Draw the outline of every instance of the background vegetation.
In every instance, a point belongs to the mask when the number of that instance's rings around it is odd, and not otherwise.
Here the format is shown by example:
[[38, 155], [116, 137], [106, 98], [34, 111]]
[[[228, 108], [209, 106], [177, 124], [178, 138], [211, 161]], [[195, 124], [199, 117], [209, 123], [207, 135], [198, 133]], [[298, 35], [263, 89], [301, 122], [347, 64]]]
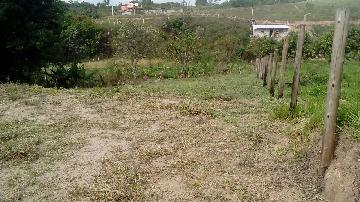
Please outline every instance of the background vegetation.
[[[151, 79], [173, 79], [206, 76], [234, 72], [239, 66], [282, 48], [282, 42], [267, 38], [251, 39], [248, 21], [240, 18], [251, 19], [249, 6], [255, 6], [255, 18], [268, 19], [295, 20], [302, 19], [304, 14], [311, 13], [308, 19], [324, 20], [333, 19], [335, 9], [340, 5], [337, 1], [327, 2], [319, 0], [309, 1], [260, 1], [234, 0], [219, 4], [214, 1], [197, 1], [197, 8], [186, 7], [180, 4], [166, 4], [170, 7], [181, 7], [185, 10], [181, 15], [167, 16], [153, 16], [149, 19], [132, 17], [104, 17], [110, 9], [108, 2], [96, 5], [76, 2], [66, 3], [56, 0], [36, 1], [30, 2], [1, 0], [0, 20], [2, 27], [9, 27], [1, 30], [0, 48], [4, 62], [0, 76], [0, 82], [23, 82], [61, 88], [107, 86], [139, 82]], [[322, 112], [319, 96], [312, 97], [313, 91], [325, 92], [324, 86], [326, 82], [328, 61], [330, 60], [333, 32], [332, 27], [318, 26], [306, 33], [303, 56], [306, 61], [301, 83], [305, 90], [302, 95], [311, 105], [304, 104], [300, 109], [299, 116], [308, 116], [318, 126]], [[353, 76], [358, 74], [356, 67], [360, 58], [360, 28], [353, 26], [350, 31], [346, 53], [349, 63], [344, 78], [349, 93], [344, 95], [348, 103], [357, 103], [358, 98], [354, 91], [358, 81]], [[358, 128], [359, 107], [354, 105], [348, 105], [339, 123], [346, 123]], [[290, 62], [294, 58], [297, 38], [296, 33], [291, 33], [289, 53]], [[351, 6], [353, 18], [360, 15], [356, 9], [360, 6], [354, 1], [348, 0], [340, 4]], [[280, 105], [275, 110], [276, 117], [289, 118], [281, 110], [284, 106]], [[155, 8], [160, 6], [149, 1], [144, 6]], [[228, 18], [237, 16], [241, 19]], [[314, 108], [319, 110], [312, 114]], [[291, 70], [288, 74], [290, 80]]]

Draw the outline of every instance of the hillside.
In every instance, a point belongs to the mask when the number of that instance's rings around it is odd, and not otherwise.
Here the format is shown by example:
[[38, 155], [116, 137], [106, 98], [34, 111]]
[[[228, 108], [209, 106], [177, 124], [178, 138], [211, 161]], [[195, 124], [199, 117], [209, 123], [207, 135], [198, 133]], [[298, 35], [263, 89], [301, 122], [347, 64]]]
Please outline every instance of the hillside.
[[[349, 7], [351, 10], [351, 15], [353, 19], [360, 19], [360, 3], [356, 0], [349, 0], [341, 1], [332, 0], [328, 1], [322, 0], [315, 0], [311, 2], [290, 3], [286, 4], [268, 5], [255, 6], [255, 13], [254, 18], [264, 20], [287, 20], [292, 21], [303, 20], [305, 14], [310, 13], [312, 14], [308, 16], [308, 20], [314, 21], [327, 20], [333, 20], [336, 9], [342, 7]], [[231, 8], [195, 9], [193, 14], [204, 15], [211, 15], [215, 16], [219, 14], [220, 16], [227, 17], [231, 17], [242, 18], [245, 20], [252, 18], [251, 13], [251, 7], [242, 7], [238, 8]]]

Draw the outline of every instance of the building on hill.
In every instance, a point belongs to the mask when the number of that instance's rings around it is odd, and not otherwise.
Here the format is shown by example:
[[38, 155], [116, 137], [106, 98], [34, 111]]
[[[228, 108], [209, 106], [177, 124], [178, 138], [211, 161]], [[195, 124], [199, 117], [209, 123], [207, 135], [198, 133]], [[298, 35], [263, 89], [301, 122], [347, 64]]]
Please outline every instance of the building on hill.
[[265, 37], [270, 37], [278, 39], [281, 39], [285, 37], [289, 34], [290, 30], [290, 28], [288, 25], [280, 24], [256, 24], [256, 22], [255, 21], [251, 21], [252, 26], [251, 24], [252, 37], [258, 38]]
[[119, 6], [120, 8], [119, 10], [122, 12], [132, 12], [137, 9], [141, 7], [140, 6], [139, 2], [135, 1], [130, 1], [130, 2], [126, 4], [122, 4]]

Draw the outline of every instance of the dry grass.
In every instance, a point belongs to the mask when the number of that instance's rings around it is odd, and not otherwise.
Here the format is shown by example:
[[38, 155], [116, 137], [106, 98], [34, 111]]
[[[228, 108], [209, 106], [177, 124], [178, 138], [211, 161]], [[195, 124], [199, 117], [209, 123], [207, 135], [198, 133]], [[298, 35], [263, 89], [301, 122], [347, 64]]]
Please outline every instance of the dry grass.
[[[129, 60], [118, 58], [120, 59], [115, 59], [111, 58], [113, 59], [91, 60], [93, 61], [84, 62], [83, 64], [86, 69], [98, 69], [110, 67], [113, 63], [121, 64], [130, 66], [130, 62]], [[137, 65], [141, 67], [161, 66], [162, 65], [166, 63], [167, 64], [169, 64], [169, 62], [167, 62], [161, 59], [141, 59], [138, 63]]]
[[318, 182], [314, 176], [312, 162], [306, 159], [298, 160], [290, 148], [289, 135], [293, 130], [291, 125], [282, 121], [275, 121], [269, 118], [265, 104], [261, 100], [266, 97], [266, 90], [258, 87], [253, 75], [245, 72], [208, 78], [165, 81], [150, 81], [141, 86], [126, 86], [110, 88], [55, 90], [9, 84], [0, 86], [1, 98], [0, 115], [1, 137], [0, 198], [6, 201], [22, 200], [33, 201], [49, 200], [140, 201], [261, 201], [265, 200], [286, 201], [294, 201], [323, 200]]

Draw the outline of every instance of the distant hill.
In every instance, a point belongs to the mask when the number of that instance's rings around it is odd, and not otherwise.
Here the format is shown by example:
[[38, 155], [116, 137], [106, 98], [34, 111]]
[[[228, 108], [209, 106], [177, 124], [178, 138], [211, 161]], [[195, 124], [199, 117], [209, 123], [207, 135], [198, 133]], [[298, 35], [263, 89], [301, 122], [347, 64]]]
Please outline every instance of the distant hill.
[[221, 4], [222, 6], [239, 7], [249, 7], [259, 5], [272, 5], [276, 4], [291, 3], [304, 2], [307, 0], [230, 0], [226, 1]]
[[[313, 21], [333, 20], [335, 16], [336, 8], [347, 7], [351, 9], [351, 15], [353, 19], [360, 19], [360, 0], [309, 0], [305, 2], [291, 3], [284, 3], [272, 5], [258, 5], [254, 7], [254, 19], [269, 20], [286, 20], [290, 21], [303, 20], [305, 14], [310, 13], [307, 18], [308, 20]], [[196, 9], [195, 12], [204, 15], [218, 15], [226, 17], [234, 17], [246, 19], [251, 19], [251, 7], [240, 7], [238, 8], [208, 8]]]

